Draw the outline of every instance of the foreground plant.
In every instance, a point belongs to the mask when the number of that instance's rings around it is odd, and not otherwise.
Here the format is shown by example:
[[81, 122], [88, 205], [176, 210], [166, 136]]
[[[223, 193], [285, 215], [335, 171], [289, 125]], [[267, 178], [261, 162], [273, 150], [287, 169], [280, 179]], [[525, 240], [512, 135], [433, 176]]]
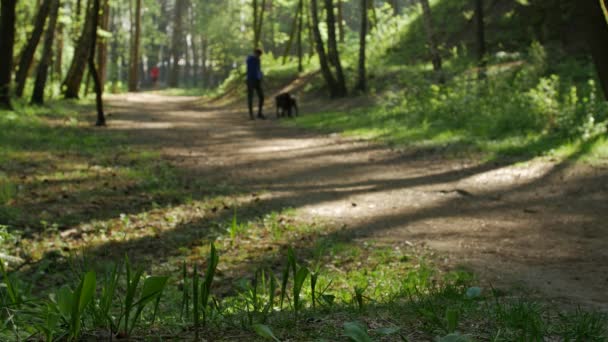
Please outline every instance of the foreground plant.
[[67, 286], [62, 287], [57, 293], [53, 301], [56, 309], [60, 314], [64, 322], [68, 327], [68, 340], [78, 340], [81, 333], [82, 321], [82, 317], [86, 307], [91, 303], [94, 297], [96, 288], [96, 273], [92, 271], [88, 271], [81, 280], [77, 288], [73, 291]]

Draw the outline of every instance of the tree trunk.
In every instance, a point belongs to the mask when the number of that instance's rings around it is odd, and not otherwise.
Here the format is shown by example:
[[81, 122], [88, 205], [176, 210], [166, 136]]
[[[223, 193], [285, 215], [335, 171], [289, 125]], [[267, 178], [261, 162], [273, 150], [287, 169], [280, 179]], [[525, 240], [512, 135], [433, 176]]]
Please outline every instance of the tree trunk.
[[484, 79], [486, 74], [486, 47], [485, 32], [484, 15], [483, 0], [476, 0], [476, 5], [475, 12], [476, 20], [477, 42], [477, 47], [478, 69], [479, 67], [478, 75], [479, 79]]
[[48, 72], [52, 61], [53, 47], [59, 13], [60, 4], [60, 0], [51, 0], [51, 10], [49, 16], [49, 21], [45, 36], [42, 56], [37, 69], [36, 77], [31, 102], [35, 104], [43, 105], [44, 101], [44, 93], [48, 76]]
[[134, 35], [131, 40], [130, 57], [129, 77], [128, 82], [128, 89], [130, 92], [134, 92], [138, 90], [139, 76], [139, 72], [138, 65], [139, 67], [141, 28], [141, 10], [142, 0], [136, 0], [136, 6], [134, 16]]
[[330, 92], [330, 97], [338, 97], [339, 95], [338, 86], [329, 66], [329, 64], [319, 26], [318, 7], [317, 0], [310, 0], [310, 8], [312, 24], [312, 29], [315, 41], [315, 44], [320, 64], [322, 74], [325, 80]]
[[[254, 48], [259, 48], [259, 44], [262, 38], [262, 31], [264, 19], [266, 3], [266, 0], [261, 0], [261, 5], [260, 9], [254, 8], [254, 14], [255, 18], [254, 23], [254, 37]], [[257, 6], [257, 1], [254, 0], [254, 6]]]
[[297, 11], [296, 9], [296, 12], [291, 25], [289, 36], [289, 38], [286, 44], [282, 63], [284, 64], [286, 63], [288, 58], [291, 53], [291, 51], [293, 44], [294, 39], [297, 33], [298, 25], [298, 19], [300, 14], [299, 10], [299, 6]]
[[43, 0], [35, 19], [34, 26], [31, 36], [21, 52], [20, 57], [21, 55], [15, 78], [15, 96], [19, 98], [23, 96], [23, 92], [26, 84], [27, 78], [33, 62], [36, 50], [42, 36], [51, 6], [51, 0]]
[[208, 56], [207, 55], [208, 45], [207, 38], [201, 36], [201, 86], [204, 88], [208, 87], [209, 83], [208, 81], [209, 79], [209, 73], [207, 65], [207, 60]]
[[299, 16], [298, 27], [298, 52], [297, 50], [298, 56], [298, 70], [300, 73], [303, 72], [303, 47], [302, 43], [303, 23], [303, 19], [304, 15], [303, 6], [304, 1], [303, 0], [299, 0], [298, 9]]
[[[119, 71], [120, 68], [119, 63], [119, 41], [117, 38], [113, 38], [110, 47], [110, 70], [109, 77], [111, 84], [111, 91], [115, 93], [118, 92], [118, 83], [120, 78]], [[110, 29], [112, 32], [116, 32], [118, 28], [118, 18], [117, 11], [113, 11], [111, 14], [111, 18]]]
[[[99, 75], [102, 88], [104, 88], [107, 78], [107, 70], [108, 48], [108, 38], [104, 38], [99, 40], [97, 48], [98, 50], [97, 63], [99, 71]], [[103, 0], [101, 17], [100, 28], [105, 31], [109, 31], [110, 9], [110, 0]]]
[[606, 4], [605, 0], [584, 0], [581, 4], [579, 13], [577, 13], [577, 20], [580, 27], [580, 31], [584, 34], [592, 56], [596, 69], [600, 83], [601, 88], [606, 100], [608, 100], [608, 28], [607, 19], [604, 12]]
[[253, 32], [254, 30], [253, 45], [254, 49], [258, 47], [258, 44], [259, 40], [257, 28], [258, 28], [258, 1], [256, 0], [252, 0], [253, 20]]
[[179, 87], [179, 79], [180, 69], [179, 62], [182, 56], [183, 50], [182, 51], [183, 39], [183, 13], [185, 5], [185, 0], [176, 0], [174, 15], [174, 19], [173, 30], [171, 54], [172, 59], [172, 63], [170, 75], [169, 80], [169, 87]]
[[336, 30], [333, 0], [325, 0], [326, 8], [326, 16], [328, 28], [328, 57], [331, 64], [335, 67], [337, 85], [336, 94], [337, 97], [343, 97], [347, 95], [346, 83], [340, 59], [337, 41], [336, 38]]
[[12, 109], [10, 98], [10, 88], [12, 71], [12, 67], [14, 44], [15, 39], [16, 3], [17, 0], [1, 0], [0, 3], [1, 7], [0, 18], [0, 58], [3, 62], [0, 65], [0, 109]]
[[86, 18], [82, 33], [78, 40], [70, 68], [62, 85], [62, 89], [64, 89], [64, 97], [67, 99], [71, 99], [78, 98], [81, 85], [87, 63], [87, 60], [91, 51], [90, 42], [93, 33], [97, 34], [93, 28], [92, 22], [97, 20], [92, 9], [94, 7], [87, 4]]
[[196, 20], [195, 5], [191, 2], [190, 11], [190, 18], [191, 40], [192, 67], [192, 74], [191, 85], [195, 87], [197, 86], [197, 81], [199, 74], [200, 57], [198, 53], [197, 39], [197, 35], [195, 34], [196, 30]]
[[427, 40], [428, 44], [434, 71], [438, 76], [439, 83], [444, 83], [445, 79], [442, 68], [442, 60], [440, 55], [435, 37], [431, 11], [429, 3], [429, 0], [420, 0], [423, 10], [423, 18], [425, 29], [427, 36]]
[[55, 50], [54, 69], [53, 67], [54, 74], [57, 79], [61, 79], [63, 76], [63, 58], [64, 36], [64, 28], [65, 26], [63, 22], [59, 22], [56, 29], [55, 36], [54, 41], [55, 39]]
[[97, 44], [97, 29], [99, 20], [100, 0], [93, 0], [91, 20], [91, 34], [89, 47], [90, 51], [88, 55], [88, 62], [89, 70], [93, 80], [96, 96], [97, 119], [96, 126], [105, 126], [106, 122], [103, 107], [103, 91], [98, 73], [96, 68], [95, 59], [95, 52]]
[[361, 20], [359, 52], [358, 80], [355, 89], [361, 92], [365, 92], [367, 88], [366, 75], [366, 39], [368, 27], [368, 11], [367, 0], [361, 0]]
[[393, 15], [395, 16], [399, 15], [400, 9], [399, 4], [399, 0], [391, 0], [391, 6], [393, 10]]
[[338, 22], [339, 38], [340, 43], [344, 43], [345, 41], [345, 29], [344, 24], [343, 5], [342, 0], [337, 0], [337, 18]]

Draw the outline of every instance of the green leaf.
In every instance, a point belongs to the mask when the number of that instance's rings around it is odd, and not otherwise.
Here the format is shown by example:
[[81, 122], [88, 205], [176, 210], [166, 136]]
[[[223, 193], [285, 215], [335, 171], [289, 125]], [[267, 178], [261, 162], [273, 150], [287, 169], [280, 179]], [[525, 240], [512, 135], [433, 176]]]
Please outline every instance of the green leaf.
[[458, 326], [459, 318], [459, 311], [457, 310], [448, 308], [446, 311], [446, 315], [447, 327], [448, 332], [451, 333], [455, 332]]
[[321, 297], [326, 304], [330, 306], [334, 304], [336, 296], [334, 295], [328, 294], [324, 294], [326, 295], [322, 295], [322, 297]]
[[73, 296], [73, 292], [68, 286], [64, 286], [59, 289], [56, 295], [55, 300], [56, 300], [57, 308], [65, 320], [69, 320], [72, 312]]
[[93, 271], [89, 271], [85, 276], [82, 281], [80, 295], [78, 299], [78, 307], [79, 313], [82, 313], [87, 305], [92, 301], [95, 293], [96, 285], [96, 273]]
[[357, 342], [372, 342], [371, 337], [367, 333], [364, 327], [360, 323], [356, 322], [348, 322], [344, 324], [345, 336], [349, 337], [352, 341]]
[[141, 295], [139, 301], [134, 305], [140, 306], [144, 306], [151, 301], [164, 290], [168, 277], [150, 276], [145, 279]]
[[281, 341], [275, 336], [270, 327], [267, 326], [262, 324], [255, 324], [252, 326], [257, 335], [258, 334], [261, 337], [269, 340], [273, 340], [279, 342]]

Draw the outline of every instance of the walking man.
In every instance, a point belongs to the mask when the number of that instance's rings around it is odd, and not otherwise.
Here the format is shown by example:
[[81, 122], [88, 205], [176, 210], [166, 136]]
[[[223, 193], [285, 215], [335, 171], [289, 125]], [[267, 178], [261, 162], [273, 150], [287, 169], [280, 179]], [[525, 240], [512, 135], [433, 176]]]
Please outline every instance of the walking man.
[[261, 119], [266, 119], [263, 114], [264, 94], [262, 87], [262, 82], [263, 74], [261, 70], [261, 63], [262, 49], [255, 49], [252, 55], [248, 56], [246, 61], [247, 69], [247, 81], [248, 103], [249, 113], [251, 121], [255, 119], [253, 111], [253, 104], [254, 90], [257, 94], [258, 98], [258, 112], [257, 117]]

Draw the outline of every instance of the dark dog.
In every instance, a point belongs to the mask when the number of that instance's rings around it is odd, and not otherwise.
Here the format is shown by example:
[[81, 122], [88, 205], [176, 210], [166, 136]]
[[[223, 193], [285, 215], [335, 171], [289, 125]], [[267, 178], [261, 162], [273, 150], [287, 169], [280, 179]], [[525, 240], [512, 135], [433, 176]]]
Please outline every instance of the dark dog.
[[292, 117], [292, 113], [293, 113], [295, 109], [295, 116], [299, 116], [299, 111], [296, 97], [288, 93], [282, 93], [275, 97], [277, 114], [277, 118], [283, 117], [287, 116]]

